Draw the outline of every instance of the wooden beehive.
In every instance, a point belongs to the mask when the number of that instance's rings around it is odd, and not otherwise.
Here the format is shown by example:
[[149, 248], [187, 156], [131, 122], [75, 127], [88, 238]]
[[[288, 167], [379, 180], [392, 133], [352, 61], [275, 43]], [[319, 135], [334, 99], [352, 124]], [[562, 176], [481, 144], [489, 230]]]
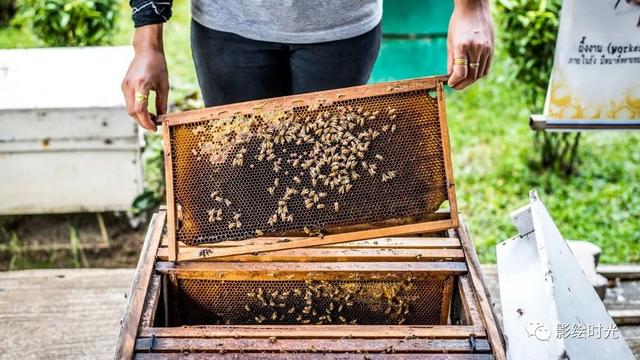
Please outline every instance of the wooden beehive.
[[143, 190], [142, 138], [137, 125], [127, 115], [123, 96], [120, 90], [120, 82], [134, 54], [130, 46], [104, 47], [21, 49], [0, 50], [0, 169], [0, 215], [119, 211], [129, 210], [133, 201]]
[[[150, 224], [118, 342], [116, 358], [146, 358], [209, 357], [312, 358], [318, 357], [361, 358], [371, 357], [481, 359], [504, 358], [503, 344], [484, 289], [474, 249], [456, 209], [444, 107], [443, 78], [428, 78], [223, 106], [164, 118], [168, 208], [157, 213]], [[398, 171], [391, 184], [374, 171], [357, 185], [353, 179], [353, 192], [326, 190], [328, 195], [285, 202], [292, 210], [283, 212], [282, 198], [276, 202], [283, 222], [262, 223], [269, 216], [270, 200], [252, 192], [271, 171], [280, 174], [300, 170], [293, 165], [260, 173], [260, 149], [273, 147], [254, 137], [266, 122], [268, 133], [282, 133], [285, 146], [291, 125], [303, 134], [290, 140], [304, 138], [314, 150], [343, 135], [343, 128], [373, 143], [367, 134], [398, 128], [378, 137], [390, 145], [372, 145], [373, 153], [363, 153], [360, 161], [369, 163], [368, 171], [375, 155], [385, 172]], [[218, 203], [237, 208], [227, 230], [219, 225], [220, 210], [210, 210]], [[296, 184], [321, 187], [314, 179], [326, 180], [316, 172]], [[324, 197], [341, 204], [333, 212], [319, 206]], [[309, 127], [329, 136], [319, 141], [303, 131]], [[382, 204], [391, 211], [365, 209], [366, 201]], [[313, 118], [320, 122], [345, 120], [318, 130]], [[340, 167], [332, 164], [330, 172], [339, 173]], [[238, 164], [238, 153], [248, 155]], [[290, 146], [281, 153], [299, 151]], [[295, 193], [288, 186], [284, 197]], [[246, 225], [238, 225], [241, 212]], [[290, 120], [282, 127], [283, 115]], [[339, 152], [347, 159], [350, 151]], [[284, 221], [289, 216], [296, 216], [296, 220]], [[256, 170], [260, 180], [252, 180]], [[247, 174], [242, 165], [252, 168]]]

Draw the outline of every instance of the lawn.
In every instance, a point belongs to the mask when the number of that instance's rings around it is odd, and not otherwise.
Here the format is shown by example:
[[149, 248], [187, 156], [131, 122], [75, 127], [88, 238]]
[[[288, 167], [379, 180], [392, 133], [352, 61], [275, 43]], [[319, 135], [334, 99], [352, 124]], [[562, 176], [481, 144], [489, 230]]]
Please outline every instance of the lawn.
[[[533, 145], [533, 133], [528, 126], [528, 116], [522, 87], [511, 74], [512, 65], [500, 50], [499, 44], [491, 76], [466, 91], [449, 93], [447, 105], [455, 175], [459, 206], [469, 224], [481, 260], [485, 262], [495, 261], [495, 244], [512, 236], [516, 231], [509, 219], [509, 212], [528, 202], [528, 191], [534, 187], [538, 190], [566, 239], [580, 239], [592, 241], [603, 248], [601, 260], [608, 263], [640, 261], [640, 143], [640, 134], [631, 132], [604, 132], [584, 133], [580, 147], [577, 173], [569, 177], [537, 169], [538, 154]], [[197, 87], [189, 46], [189, 2], [176, 2], [173, 19], [165, 26], [165, 41], [172, 87], [171, 100], [176, 101], [188, 91]], [[39, 42], [25, 30], [5, 29], [0, 31], [0, 47], [27, 47], [38, 46]], [[132, 34], [127, 2], [123, 0], [123, 9], [115, 44], [129, 44]]]

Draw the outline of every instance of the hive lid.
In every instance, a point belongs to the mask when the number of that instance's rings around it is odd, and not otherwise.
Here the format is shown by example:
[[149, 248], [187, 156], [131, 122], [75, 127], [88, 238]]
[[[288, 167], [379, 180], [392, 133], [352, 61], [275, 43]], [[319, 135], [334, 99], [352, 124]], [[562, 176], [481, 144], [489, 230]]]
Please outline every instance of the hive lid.
[[124, 114], [125, 103], [120, 84], [134, 55], [132, 46], [106, 46], [102, 47], [79, 47], [0, 50], [0, 111], [11, 110], [56, 109], [117, 108]]
[[[443, 77], [431, 77], [311, 93], [221, 106], [169, 115], [162, 117], [165, 151], [165, 165], [167, 185], [169, 257], [173, 260], [226, 256], [337, 243], [387, 236], [414, 234], [457, 227], [458, 222], [444, 102]], [[243, 245], [226, 248], [202, 248], [197, 245], [244, 240]], [[274, 242], [246, 240], [264, 237], [284, 237]], [[434, 214], [448, 203], [449, 212]], [[184, 244], [178, 252], [178, 241]]]

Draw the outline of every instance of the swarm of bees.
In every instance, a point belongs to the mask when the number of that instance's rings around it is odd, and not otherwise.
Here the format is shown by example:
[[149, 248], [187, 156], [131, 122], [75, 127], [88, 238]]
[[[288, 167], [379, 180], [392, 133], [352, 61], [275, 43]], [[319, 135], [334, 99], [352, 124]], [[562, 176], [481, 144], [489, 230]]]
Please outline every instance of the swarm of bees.
[[[397, 170], [380, 170], [381, 164], [386, 168], [394, 164], [387, 164], [383, 156], [371, 151], [372, 144], [381, 140], [383, 132], [389, 136], [396, 131], [397, 110], [388, 106], [385, 110], [369, 111], [362, 107], [342, 106], [322, 108], [323, 103], [317, 102], [304, 113], [282, 110], [249, 114], [236, 113], [226, 118], [213, 120], [206, 126], [199, 126], [191, 131], [199, 138], [198, 148], [192, 152], [200, 158], [208, 158], [212, 164], [223, 164], [230, 157], [232, 167], [242, 167], [247, 163], [252, 169], [266, 161], [273, 170], [273, 182], [265, 189], [270, 196], [276, 197], [277, 203], [276, 209], [265, 221], [270, 228], [279, 223], [294, 223], [294, 215], [288, 206], [293, 198], [300, 198], [306, 210], [341, 212], [340, 199], [345, 197], [365, 174], [386, 183], [396, 178]], [[239, 229], [242, 225], [240, 214], [222, 210], [231, 206], [231, 201], [221, 196], [220, 191], [214, 191], [210, 197], [222, 206], [207, 210], [210, 223], [227, 222], [228, 230]], [[261, 143], [255, 154], [248, 154], [247, 145], [256, 139]], [[377, 130], [368, 125], [376, 119], [383, 120], [383, 124]]]
[[241, 317], [248, 319], [250, 323], [263, 324], [300, 324], [304, 325], [343, 324], [356, 324], [360, 321], [371, 322], [371, 317], [375, 317], [383, 323], [403, 325], [411, 313], [411, 303], [419, 299], [412, 292], [413, 286], [411, 277], [407, 277], [404, 281], [382, 282], [333, 282], [306, 280], [303, 287], [284, 290], [276, 290], [260, 287], [246, 293], [245, 316]]

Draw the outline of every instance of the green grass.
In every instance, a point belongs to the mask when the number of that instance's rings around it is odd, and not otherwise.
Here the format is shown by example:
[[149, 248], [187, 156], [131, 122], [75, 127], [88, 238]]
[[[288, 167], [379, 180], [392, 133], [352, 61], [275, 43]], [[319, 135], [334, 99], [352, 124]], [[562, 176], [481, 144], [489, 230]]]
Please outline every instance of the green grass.
[[[640, 134], [629, 132], [614, 133], [608, 132], [584, 133], [579, 150], [578, 174], [567, 177], [537, 169], [538, 154], [533, 145], [533, 133], [528, 126], [528, 116], [523, 89], [513, 77], [510, 63], [498, 50], [491, 76], [469, 89], [461, 92], [449, 92], [447, 105], [459, 207], [469, 225], [482, 262], [495, 261], [495, 244], [512, 236], [516, 231], [509, 218], [509, 213], [528, 202], [528, 191], [533, 188], [537, 189], [566, 239], [590, 240], [603, 248], [601, 260], [608, 263], [640, 261], [640, 143]], [[189, 44], [189, 2], [175, 2], [173, 19], [165, 26], [165, 50], [167, 54], [172, 88], [171, 99], [175, 100], [197, 85]], [[27, 47], [38, 46], [39, 42], [25, 30], [5, 29], [0, 31], [0, 47]], [[129, 44], [133, 33], [127, 1], [123, 1], [123, 10], [114, 42], [118, 44]]]

